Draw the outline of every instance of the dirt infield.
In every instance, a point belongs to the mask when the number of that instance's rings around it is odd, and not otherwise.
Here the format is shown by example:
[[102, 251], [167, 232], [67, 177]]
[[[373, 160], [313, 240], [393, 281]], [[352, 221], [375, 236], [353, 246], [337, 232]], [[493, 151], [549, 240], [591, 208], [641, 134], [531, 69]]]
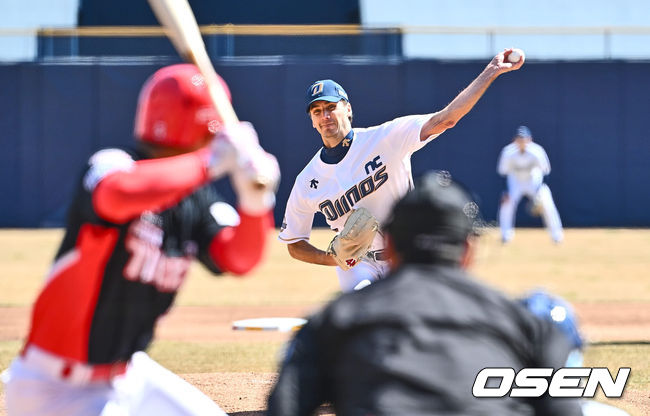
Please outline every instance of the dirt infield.
[[[314, 308], [298, 306], [177, 306], [160, 322], [156, 336], [158, 340], [165, 340], [199, 342], [240, 342], [285, 341], [290, 334], [271, 331], [233, 331], [231, 325], [234, 320], [259, 317], [280, 316], [289, 316], [300, 317], [305, 316]], [[582, 329], [588, 340], [592, 342], [617, 341], [650, 341], [650, 309], [646, 303], [621, 304], [617, 303], [575, 303], [574, 306], [580, 319]], [[28, 324], [29, 307], [0, 307], [0, 341], [22, 339]]]
[[[301, 316], [310, 308], [294, 307], [177, 307], [162, 324], [158, 333], [159, 339], [212, 342], [234, 341], [253, 342], [272, 340], [284, 341], [290, 337], [286, 334], [273, 332], [234, 331], [229, 328], [232, 320], [248, 317], [283, 316]], [[182, 376], [206, 393], [227, 412], [232, 415], [251, 416], [264, 415], [266, 397], [276, 377], [275, 373], [250, 373], [224, 373], [186, 374]], [[591, 342], [614, 341], [650, 341], [650, 309], [646, 303], [629, 304], [611, 303], [576, 303], [575, 307], [585, 335]], [[650, 392], [645, 390], [627, 389], [625, 400], [635, 405], [644, 414], [650, 414]], [[319, 414], [326, 415], [331, 414], [331, 409], [321, 408]]]
[[[217, 343], [230, 342], [253, 343], [269, 341], [285, 342], [292, 334], [268, 331], [233, 331], [230, 324], [235, 320], [256, 317], [281, 316], [305, 316], [313, 308], [296, 306], [180, 306], [173, 309], [169, 315], [162, 320], [157, 332], [157, 340], [205, 343]], [[183, 377], [206, 393], [228, 413], [234, 415], [248, 416], [264, 414], [266, 396], [276, 377], [276, 373], [242, 372], [214, 372], [208, 373], [181, 374]], [[612, 303], [608, 304], [575, 303], [575, 307], [581, 321], [583, 330], [589, 340], [596, 342], [607, 341], [637, 341], [641, 338], [650, 342], [650, 309], [645, 303], [627, 304]], [[0, 312], [0, 341], [21, 339], [28, 324], [29, 307], [1, 307]], [[650, 400], [648, 392], [637, 390], [627, 390], [625, 399], [631, 402], [638, 402], [638, 406], [644, 406], [650, 413]], [[322, 408], [320, 414], [331, 414], [328, 408]]]
[[[267, 261], [248, 279], [227, 278], [215, 279], [199, 267], [194, 267], [172, 310], [160, 323], [152, 350], [154, 358], [201, 389], [230, 414], [243, 416], [264, 414], [266, 396], [273, 383], [277, 349], [291, 336], [287, 333], [231, 330], [231, 322], [239, 319], [274, 316], [304, 317], [337, 294], [338, 286], [332, 268], [307, 265], [290, 259], [284, 246], [273, 240]], [[575, 306], [583, 332], [590, 342], [650, 341], [650, 280], [649, 276], [650, 230], [567, 230], [565, 243], [560, 246], [551, 245], [542, 229], [519, 230], [515, 240], [510, 246], [501, 246], [495, 236], [484, 236], [483, 247], [473, 271], [475, 275], [509, 293], [516, 294], [541, 286], [568, 299]], [[0, 284], [0, 371], [8, 364], [8, 360], [18, 349], [27, 329], [31, 304], [40, 286], [61, 235], [60, 230], [10, 230], [0, 232], [0, 244], [6, 249], [0, 252], [0, 263], [4, 271]], [[623, 398], [615, 403], [635, 416], [650, 414], [650, 360], [647, 348], [628, 356], [620, 346], [615, 345], [591, 358], [589, 365], [632, 366], [634, 379], [628, 385]], [[319, 247], [326, 246], [331, 233], [319, 230], [311, 240]], [[237, 369], [231, 362], [214, 362], [219, 360], [230, 361], [245, 350], [251, 363], [248, 368], [245, 360]], [[206, 355], [201, 362], [191, 361], [197, 352]], [[0, 416], [5, 416], [4, 401], [0, 396]], [[212, 355], [212, 351], [223, 349], [225, 355]], [[323, 408], [320, 414], [331, 414], [331, 409]], [[183, 351], [184, 346], [204, 349]]]

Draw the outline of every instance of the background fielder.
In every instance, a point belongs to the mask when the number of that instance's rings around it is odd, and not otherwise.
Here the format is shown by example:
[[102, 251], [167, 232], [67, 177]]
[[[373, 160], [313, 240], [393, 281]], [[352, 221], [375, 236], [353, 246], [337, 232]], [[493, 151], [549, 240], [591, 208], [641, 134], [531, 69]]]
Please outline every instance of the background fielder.
[[313, 126], [321, 136], [323, 146], [297, 177], [288, 201], [279, 239], [287, 244], [290, 255], [299, 260], [315, 264], [335, 266], [342, 290], [348, 292], [363, 282], [374, 281], [387, 271], [381, 235], [376, 235], [367, 254], [361, 258], [335, 258], [328, 252], [318, 249], [309, 243], [313, 214], [321, 212], [332, 230], [340, 233], [351, 211], [356, 208], [366, 208], [380, 223], [385, 220], [392, 205], [412, 187], [411, 155], [456, 123], [469, 112], [490, 85], [500, 74], [519, 69], [524, 63], [523, 52], [518, 50], [522, 57], [517, 63], [510, 63], [507, 59], [514, 49], [507, 49], [495, 56], [481, 73], [447, 106], [436, 113], [401, 117], [370, 128], [352, 128], [352, 108], [346, 93], [340, 85], [331, 80], [317, 81], [308, 88], [307, 107]]
[[525, 126], [519, 126], [512, 142], [505, 147], [501, 152], [498, 163], [498, 173], [507, 178], [507, 192], [502, 199], [499, 212], [499, 221], [503, 243], [511, 241], [514, 236], [514, 218], [518, 204], [523, 196], [529, 197], [535, 214], [541, 215], [553, 241], [559, 244], [563, 239], [563, 229], [559, 214], [553, 200], [550, 189], [543, 181], [544, 176], [549, 174], [551, 169], [549, 159], [543, 147], [533, 141], [530, 129]]

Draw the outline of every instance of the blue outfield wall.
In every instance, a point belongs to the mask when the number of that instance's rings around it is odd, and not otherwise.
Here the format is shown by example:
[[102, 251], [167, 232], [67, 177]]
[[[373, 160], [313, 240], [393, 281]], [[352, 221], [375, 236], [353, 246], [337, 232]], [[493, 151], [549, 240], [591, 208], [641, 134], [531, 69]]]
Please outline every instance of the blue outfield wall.
[[[650, 92], [650, 62], [530, 62], [521, 70], [498, 78], [475, 107], [461, 122], [412, 157], [415, 177], [429, 169], [446, 169], [476, 193], [487, 220], [494, 220], [505, 181], [495, 173], [498, 154], [520, 124], [529, 125], [537, 141], [547, 149], [553, 170], [547, 178], [565, 226], [650, 226]], [[82, 64], [24, 63], [0, 66], [0, 145], [0, 188], [4, 196], [0, 201], [0, 227], [61, 226], [74, 182], [89, 155], [100, 147], [132, 144], [133, 115], [140, 86], [162, 63], [128, 63], [93, 62]], [[445, 62], [424, 60], [354, 61], [337, 58], [327, 60], [217, 61], [217, 69], [230, 84], [239, 118], [255, 123], [263, 146], [279, 158], [283, 176], [275, 216], [279, 224], [295, 176], [322, 144], [306, 115], [304, 99], [306, 87], [315, 79], [334, 78], [346, 88], [354, 109], [354, 126], [371, 126], [401, 115], [439, 111], [483, 69], [487, 62]], [[540, 225], [540, 219], [528, 217], [521, 203], [517, 225]], [[217, 186], [233, 198], [225, 180]], [[319, 214], [315, 224], [325, 225]]]

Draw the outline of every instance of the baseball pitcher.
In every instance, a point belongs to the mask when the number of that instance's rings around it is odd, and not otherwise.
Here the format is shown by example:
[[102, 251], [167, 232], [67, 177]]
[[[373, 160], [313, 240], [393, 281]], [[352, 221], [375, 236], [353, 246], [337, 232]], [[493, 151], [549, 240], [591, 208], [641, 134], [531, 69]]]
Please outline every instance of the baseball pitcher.
[[[378, 279], [388, 270], [383, 240], [378, 225], [386, 220], [392, 205], [412, 188], [411, 155], [457, 123], [472, 108], [494, 80], [501, 74], [518, 69], [524, 64], [523, 52], [517, 49], [507, 49], [495, 56], [481, 73], [449, 105], [435, 113], [400, 117], [377, 126], [366, 128], [352, 128], [352, 108], [348, 95], [341, 85], [331, 80], [315, 81], [307, 91], [306, 110], [313, 126], [321, 136], [323, 146], [297, 177], [288, 201], [278, 240], [287, 244], [290, 255], [299, 260], [315, 264], [335, 266], [342, 291], [349, 291]], [[336, 233], [327, 251], [317, 248], [309, 243], [313, 217], [316, 212], [322, 213], [331, 229]], [[509, 62], [508, 58], [515, 50], [523, 56], [515, 63]]]

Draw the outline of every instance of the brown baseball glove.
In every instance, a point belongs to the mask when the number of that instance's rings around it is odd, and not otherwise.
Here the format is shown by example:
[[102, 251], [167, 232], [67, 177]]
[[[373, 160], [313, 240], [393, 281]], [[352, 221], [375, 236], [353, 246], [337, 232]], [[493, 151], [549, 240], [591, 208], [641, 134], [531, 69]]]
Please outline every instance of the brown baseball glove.
[[343, 230], [331, 241], [327, 250], [328, 254], [333, 256], [339, 266], [344, 270], [348, 270], [356, 265], [360, 260], [369, 250], [379, 227], [378, 221], [366, 208], [359, 208], [352, 211], [345, 223]]

